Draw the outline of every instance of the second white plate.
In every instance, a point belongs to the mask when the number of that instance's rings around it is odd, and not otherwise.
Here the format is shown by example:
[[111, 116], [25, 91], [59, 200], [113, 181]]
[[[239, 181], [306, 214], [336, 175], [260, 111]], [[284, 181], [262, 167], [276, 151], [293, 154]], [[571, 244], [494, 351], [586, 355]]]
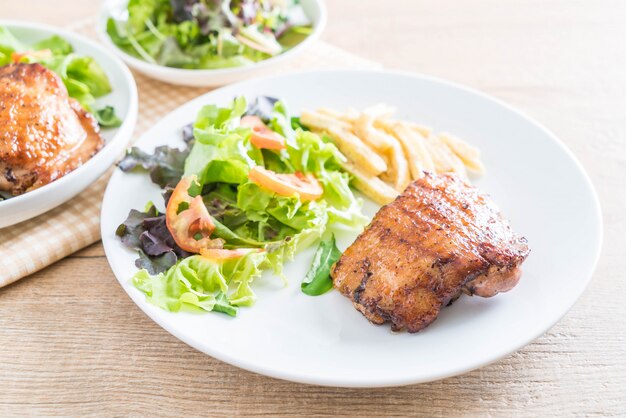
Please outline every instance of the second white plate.
[[[165, 312], [147, 303], [143, 295], [128, 282], [135, 271], [133, 261], [136, 255], [122, 246], [113, 233], [131, 208], [143, 208], [147, 201], [161, 202], [159, 190], [143, 173], [125, 174], [119, 171], [112, 176], [102, 205], [102, 236], [108, 260], [121, 285], [139, 307], [167, 331], [200, 351], [237, 366], [270, 376], [301, 382], [335, 386], [368, 387], [397, 385], [429, 381], [465, 372], [494, 361], [524, 346], [555, 324], [577, 300], [590, 280], [600, 251], [602, 228], [598, 201], [587, 175], [569, 151], [551, 133], [506, 105], [483, 94], [441, 80], [392, 72], [329, 71], [302, 73], [247, 81], [214, 91], [189, 102], [165, 117], [139, 140], [137, 146], [149, 150], [162, 144], [179, 145], [181, 127], [194, 120], [197, 111], [207, 103], [228, 104], [235, 95], [244, 95], [251, 99], [259, 95], [269, 95], [285, 99], [294, 114], [320, 106], [363, 108], [381, 101], [398, 107], [399, 116], [459, 135], [480, 148], [488, 171], [476, 185], [492, 195], [516, 231], [528, 238], [532, 252], [523, 267], [524, 273], [519, 285], [510, 292], [490, 299], [463, 296], [450, 307], [446, 308], [431, 326], [418, 334], [392, 333], [388, 326], [373, 326], [336, 290], [317, 298], [301, 294], [300, 285], [312, 257], [312, 250], [301, 253], [285, 267], [290, 284], [283, 288], [279, 279], [267, 274], [254, 285], [259, 301], [251, 308], [241, 309], [237, 319], [218, 314], [201, 315]], [[377, 206], [368, 203], [367, 212], [372, 216]], [[344, 237], [341, 243], [345, 248], [354, 236]]]

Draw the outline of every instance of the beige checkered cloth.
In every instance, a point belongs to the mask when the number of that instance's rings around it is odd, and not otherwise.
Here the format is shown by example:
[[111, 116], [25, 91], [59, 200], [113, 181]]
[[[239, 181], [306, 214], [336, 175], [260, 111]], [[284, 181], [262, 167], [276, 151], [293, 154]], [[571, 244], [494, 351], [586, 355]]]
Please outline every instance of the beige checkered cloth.
[[[4, 229], [0, 229], [0, 288], [41, 269], [99, 240], [100, 236], [99, 226], [101, 201], [110, 172], [98, 180], [86, 190], [70, 201], [38, 217]], [[135, 140], [149, 127], [169, 112], [194, 97], [206, 92], [206, 88], [194, 88], [173, 86], [149, 79], [134, 72], [139, 94], [139, 116], [134, 135]], [[280, 72], [302, 69], [329, 68], [377, 68], [377, 64], [356, 56], [320, 41], [311, 46], [310, 51], [285, 66]], [[90, 19], [75, 23], [71, 29], [89, 37], [95, 38], [94, 22]]]

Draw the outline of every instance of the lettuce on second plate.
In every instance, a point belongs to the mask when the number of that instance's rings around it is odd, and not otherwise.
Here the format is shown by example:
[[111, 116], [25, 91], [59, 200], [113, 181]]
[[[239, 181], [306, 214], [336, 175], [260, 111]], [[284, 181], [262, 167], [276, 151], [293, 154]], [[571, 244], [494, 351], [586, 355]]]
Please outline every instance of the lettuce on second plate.
[[278, 2], [255, 0], [130, 0], [124, 14], [107, 20], [107, 33], [114, 44], [128, 54], [152, 64], [189, 69], [217, 69], [246, 66], [281, 53], [303, 41], [312, 31], [311, 23], [298, 0], [286, 0]]

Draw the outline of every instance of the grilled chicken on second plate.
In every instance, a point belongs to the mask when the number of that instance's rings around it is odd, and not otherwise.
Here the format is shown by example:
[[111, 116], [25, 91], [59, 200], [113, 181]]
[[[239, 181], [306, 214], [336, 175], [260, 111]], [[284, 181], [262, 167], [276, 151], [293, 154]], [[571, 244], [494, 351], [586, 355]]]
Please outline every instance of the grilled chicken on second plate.
[[380, 209], [369, 226], [345, 252], [335, 265], [331, 274], [336, 288], [353, 301], [354, 306], [372, 322], [378, 324], [390, 321], [394, 330], [406, 329], [410, 332], [418, 332], [435, 320], [442, 308], [464, 293], [486, 297], [510, 290], [518, 283], [521, 273], [520, 265], [530, 253], [526, 239], [515, 234], [490, 198], [454, 175], [428, 174], [412, 183], [395, 201]]
[[55, 73], [39, 64], [30, 64], [18, 63], [0, 67], [0, 191], [6, 191], [16, 195], [35, 189], [56, 180], [84, 163], [103, 147], [103, 141], [98, 132], [98, 124], [91, 114], [84, 110], [77, 101], [69, 97], [67, 90], [62, 81]]

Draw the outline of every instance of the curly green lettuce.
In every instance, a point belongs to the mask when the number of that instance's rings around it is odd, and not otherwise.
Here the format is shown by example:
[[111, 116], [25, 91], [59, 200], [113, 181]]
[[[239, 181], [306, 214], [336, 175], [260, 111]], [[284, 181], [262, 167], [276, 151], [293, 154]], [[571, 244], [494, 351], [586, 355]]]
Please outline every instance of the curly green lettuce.
[[182, 309], [201, 311], [218, 311], [235, 317], [238, 306], [249, 306], [253, 304], [256, 298], [250, 286], [254, 279], [262, 274], [261, 265], [265, 259], [265, 254], [261, 252], [251, 252], [241, 257], [218, 261], [198, 255], [190, 256], [181, 260], [164, 273], [151, 275], [144, 269], [136, 273], [132, 280], [133, 284], [140, 290], [145, 293], [149, 302], [165, 310], [176, 312]]

